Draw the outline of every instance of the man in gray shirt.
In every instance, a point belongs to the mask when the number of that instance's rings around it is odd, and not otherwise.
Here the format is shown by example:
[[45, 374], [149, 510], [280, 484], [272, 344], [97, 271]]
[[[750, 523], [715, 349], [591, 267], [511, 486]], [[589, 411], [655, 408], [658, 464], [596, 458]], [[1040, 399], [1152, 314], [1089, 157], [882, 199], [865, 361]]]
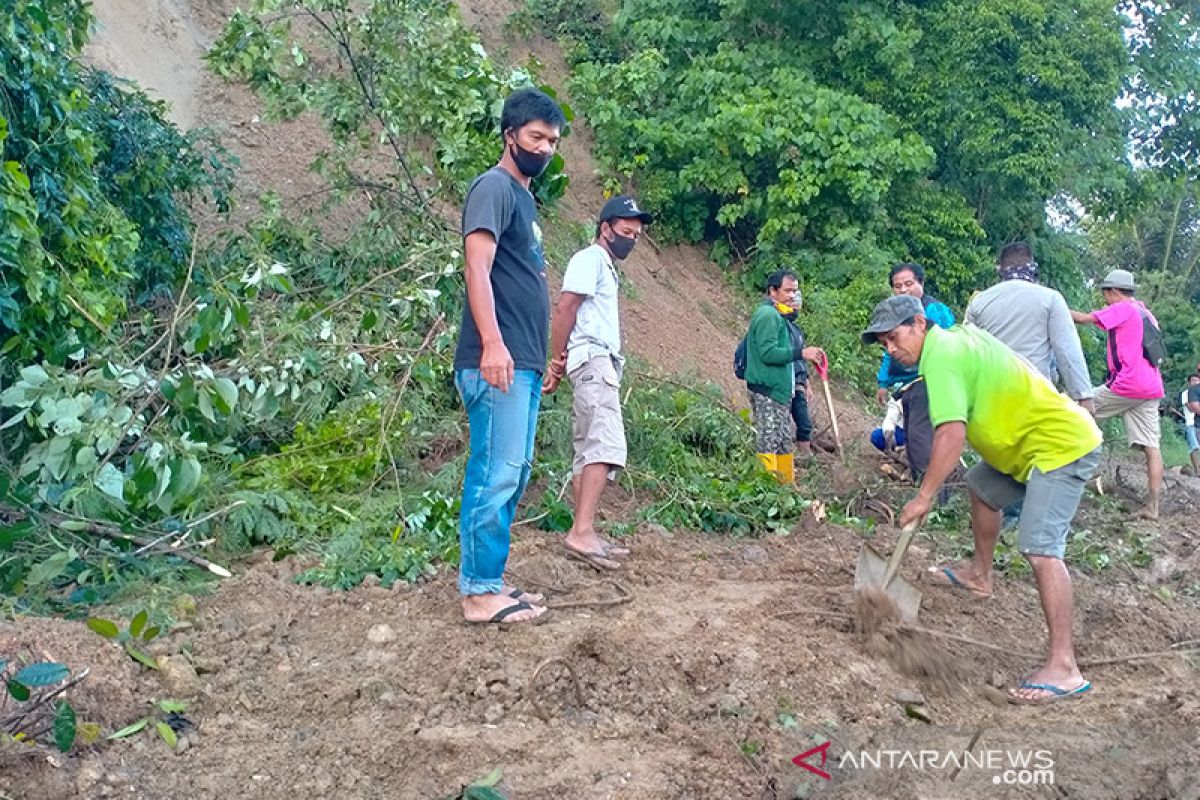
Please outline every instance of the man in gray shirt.
[[1066, 393], [1094, 414], [1093, 390], [1078, 334], [1065, 300], [1059, 292], [1037, 283], [1038, 273], [1031, 249], [1026, 243], [1018, 242], [1004, 246], [997, 267], [1001, 282], [972, 298], [966, 312], [964, 323], [973, 324], [993, 335], [1026, 360], [1054, 384], [1061, 377]]

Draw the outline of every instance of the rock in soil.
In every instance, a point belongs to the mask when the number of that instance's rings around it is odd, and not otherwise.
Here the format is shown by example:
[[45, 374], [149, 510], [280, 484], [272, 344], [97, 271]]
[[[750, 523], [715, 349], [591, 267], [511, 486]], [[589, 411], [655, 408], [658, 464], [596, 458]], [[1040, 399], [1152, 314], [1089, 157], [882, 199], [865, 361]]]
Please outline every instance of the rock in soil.
[[367, 637], [370, 642], [374, 644], [385, 644], [396, 640], [396, 633], [392, 627], [386, 624], [378, 624], [371, 627], [367, 633]]
[[182, 655], [160, 657], [157, 661], [159, 668], [159, 674], [164, 686], [171, 695], [178, 697], [192, 697], [200, 693], [202, 686], [201, 682], [193, 666]]

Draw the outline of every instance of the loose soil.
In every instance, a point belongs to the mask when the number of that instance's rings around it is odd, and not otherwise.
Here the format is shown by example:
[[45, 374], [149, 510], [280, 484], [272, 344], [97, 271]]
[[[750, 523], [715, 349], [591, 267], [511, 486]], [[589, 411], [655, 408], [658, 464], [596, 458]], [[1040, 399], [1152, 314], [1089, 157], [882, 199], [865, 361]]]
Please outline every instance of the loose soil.
[[[12, 798], [442, 798], [500, 767], [502, 789], [513, 800], [772, 798], [1196, 798], [1200, 792], [1200, 699], [1196, 692], [1198, 659], [1167, 657], [1084, 668], [1096, 688], [1081, 700], [1042, 707], [1011, 706], [1002, 692], [1034, 667], [1046, 634], [1031, 578], [999, 575], [991, 601], [925, 583], [921, 626], [1002, 647], [1003, 653], [948, 638], [888, 638], [886, 622], [869, 638], [853, 629], [853, 569], [862, 534], [808, 517], [787, 535], [741, 541], [645, 526], [630, 540], [635, 552], [623, 572], [599, 574], [562, 556], [557, 536], [516, 528], [510, 576], [524, 588], [547, 591], [556, 610], [547, 624], [503, 630], [462, 626], [451, 570], [417, 586], [364, 586], [344, 594], [298, 585], [292, 579], [306, 564], [264, 556], [243, 566], [153, 648], [199, 674], [162, 681], [75, 621], [24, 620], [0, 627], [0, 651], [58, 659], [92, 673], [70, 696], [82, 716], [112, 729], [143, 716], [149, 699], [195, 693], [188, 716], [195, 725], [177, 754], [147, 734], [87, 748], [72, 756], [0, 754], [0, 795]], [[1134, 529], [1151, 538], [1154, 562], [1142, 570], [1118, 564], [1098, 574], [1075, 571], [1077, 653], [1082, 661], [1200, 645], [1200, 609], [1186, 596], [1200, 567], [1194, 520], [1200, 481], [1172, 475], [1167, 519], [1155, 526], [1117, 518], [1090, 500], [1076, 528], [1103, 531]], [[741, 402], [729, 361], [743, 317], [717, 270], [695, 248], [641, 248], [625, 269], [638, 297], [622, 301], [629, 348], [666, 373], [692, 370]], [[319, 188], [304, 168], [322, 138], [313, 120], [267, 126], [253, 97], [196, 71], [192, 113], [219, 130], [242, 159], [249, 193], [272, 186], [298, 205]], [[101, 20], [116, 9], [149, 31], [159, 22], [192, 38], [172, 58], [196, 58], [234, 4], [220, 0], [96, 1]], [[602, 201], [584, 120], [563, 146], [574, 177], [565, 205], [572, 219], [587, 220]], [[877, 464], [854, 451], [853, 470], [825, 456], [817, 466], [858, 514], [887, 520], [880, 504], [863, 501]], [[1041, 750], [1053, 760], [1053, 785], [1002, 785], [1008, 758]], [[463, 13], [493, 47], [512, 2], [467, 2]], [[920, 534], [903, 569], [911, 580], [940, 559], [946, 543]], [[887, 751], [938, 751], [935, 767], [887, 769]], [[531, 45], [553, 80], [566, 70], [552, 45]], [[860, 440], [871, 419], [847, 404], [845, 437]], [[914, 644], [942, 670], [914, 669], [896, 650]], [[1003, 762], [957, 770], [944, 757], [969, 748], [979, 759]], [[154, 71], [153, 59], [119, 40], [101, 45]], [[634, 519], [628, 498], [613, 496], [604, 510], [609, 519]], [[856, 768], [844, 755], [882, 758], [883, 768]], [[880, 524], [874, 543], [887, 553], [895, 530]], [[829, 774], [828, 781], [791, 760], [829, 742], [802, 761]], [[427, 454], [432, 465], [448, 456], [440, 448]]]
[[[1083, 699], [1044, 707], [1009, 706], [1001, 692], [1037, 664], [1020, 653], [1044, 647], [1043, 620], [1031, 579], [999, 576], [994, 599], [985, 601], [926, 583], [921, 626], [1003, 647], [1000, 653], [945, 638], [921, 641], [922, 657], [947, 668], [925, 679], [853, 627], [853, 562], [862, 537], [853, 531], [808, 520], [789, 535], [738, 541], [644, 528], [635, 537], [628, 570], [602, 575], [563, 557], [557, 537], [519, 528], [510, 567], [514, 582], [548, 592], [557, 610], [546, 624], [503, 630], [462, 626], [450, 572], [418, 586], [333, 593], [294, 584], [299, 562], [263, 559], [223, 585], [157, 651], [184, 655], [201, 673], [185, 751], [176, 755], [148, 736], [89, 749], [70, 758], [10, 761], [0, 775], [0, 790], [11, 797], [440, 798], [499, 767], [511, 798], [889, 798], [972, 797], [1182, 798], [1200, 789], [1200, 700], [1196, 695], [1197, 660], [1174, 657], [1084, 668], [1096, 689]], [[1146, 569], [1124, 575], [1075, 575], [1077, 651], [1081, 662], [1198, 644], [1200, 611], [1191, 601], [1164, 602], [1152, 593]], [[24, 634], [52, 631], [37, 651], [93, 670], [85, 687], [123, 687], [103, 701], [112, 727], [145, 713], [137, 701], [168, 694], [78, 623], [23, 620]], [[974, 753], [1048, 751], [1054, 769], [1054, 786], [1001, 787], [999, 769], [857, 769], [842, 756], [880, 750], [962, 751], [982, 728]], [[792, 763], [792, 758], [828, 740], [827, 781]], [[911, 580], [932, 563], [933, 542], [918, 540], [904, 569]], [[1170, 520], [1172, 547], [1187, 541], [1182, 520]], [[894, 537], [881, 525], [877, 544], [887, 549]]]

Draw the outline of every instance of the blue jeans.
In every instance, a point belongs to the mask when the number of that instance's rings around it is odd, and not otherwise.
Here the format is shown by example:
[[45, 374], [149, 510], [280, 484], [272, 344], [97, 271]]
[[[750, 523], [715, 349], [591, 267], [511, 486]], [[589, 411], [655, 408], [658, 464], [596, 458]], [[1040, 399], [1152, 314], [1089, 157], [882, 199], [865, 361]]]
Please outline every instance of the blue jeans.
[[465, 473], [459, 525], [461, 554], [459, 588], [461, 595], [499, 594], [510, 546], [510, 526], [530, 475], [541, 390], [541, 376], [533, 370], [515, 370], [513, 382], [507, 393], [496, 389], [483, 380], [478, 369], [462, 369], [455, 372], [455, 383], [467, 412], [470, 430], [469, 453]]
[[1185, 425], [1184, 427], [1185, 435], [1188, 451], [1190, 453], [1200, 448], [1200, 441], [1198, 441], [1197, 428], [1191, 425]]

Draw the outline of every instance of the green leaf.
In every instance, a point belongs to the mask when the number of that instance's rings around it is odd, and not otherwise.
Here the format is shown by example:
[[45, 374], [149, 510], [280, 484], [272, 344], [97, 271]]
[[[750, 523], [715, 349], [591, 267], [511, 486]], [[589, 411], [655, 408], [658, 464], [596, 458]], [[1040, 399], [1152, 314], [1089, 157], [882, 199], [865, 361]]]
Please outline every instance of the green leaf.
[[27, 384], [32, 387], [37, 387], [42, 385], [49, 380], [49, 376], [45, 369], [39, 365], [34, 364], [25, 367], [20, 370], [21, 379]]
[[482, 778], [477, 780], [470, 785], [474, 787], [494, 787], [501, 781], [503, 774], [502, 767], [498, 766]]
[[92, 722], [77, 722], [77, 738], [80, 743], [85, 746], [89, 745], [98, 740], [101, 733], [99, 724]]
[[130, 642], [126, 640], [124, 647], [129, 656], [150, 669], [158, 670], [157, 662], [149, 655], [144, 651], [135, 646]]
[[216, 393], [214, 399], [218, 408], [223, 414], [228, 415], [232, 413], [237, 404], [238, 396], [238, 391], [236, 386], [230, 378], [220, 377], [213, 382], [213, 387]]
[[149, 626], [145, 631], [142, 637], [142, 641], [148, 643], [157, 637], [160, 632], [160, 628], [157, 626]]
[[155, 725], [157, 731], [163, 740], [172, 750], [176, 748], [178, 742], [177, 737], [174, 731], [166, 722], [158, 721]]
[[26, 585], [32, 587], [39, 586], [53, 580], [63, 574], [69, 564], [78, 557], [75, 550], [72, 548], [66, 551], [59, 551], [31, 568], [25, 580]]
[[94, 485], [106, 494], [116, 499], [123, 501], [124, 477], [119, 469], [110, 462], [103, 465], [93, 481]]
[[9, 693], [14, 699], [22, 702], [27, 701], [30, 696], [30, 690], [22, 684], [14, 679], [9, 679], [6, 685]]
[[67, 752], [75, 741], [77, 726], [76, 714], [72, 707], [64, 701], [60, 700], [56, 704], [52, 727], [54, 741], [60, 752]]
[[105, 737], [109, 740], [114, 740], [127, 737], [144, 729], [150, 721], [148, 717], [139, 720]]
[[173, 475], [169, 490], [175, 498], [182, 498], [190, 496], [195, 490], [198, 485], [201, 472], [201, 466], [198, 460], [193, 456], [189, 456], [174, 461]]
[[119, 627], [113, 622], [106, 619], [95, 617], [87, 618], [86, 626], [96, 633], [107, 639], [116, 639], [119, 635]]
[[465, 800], [507, 800], [504, 795], [494, 788], [486, 786], [471, 785], [465, 788], [461, 796]]
[[70, 675], [70, 670], [66, 665], [55, 662], [42, 662], [29, 665], [18, 671], [14, 677], [15, 680], [27, 687], [39, 687], [48, 686], [65, 680]]
[[143, 610], [137, 613], [130, 622], [129, 630], [131, 637], [136, 638], [140, 635], [145, 626], [148, 619], [147, 611]]
[[212, 402], [209, 391], [201, 390], [198, 394], [197, 402], [201, 415], [214, 424], [216, 420]]
[[159, 708], [165, 713], [182, 713], [186, 711], [188, 707], [188, 702], [164, 699], [158, 702]]

